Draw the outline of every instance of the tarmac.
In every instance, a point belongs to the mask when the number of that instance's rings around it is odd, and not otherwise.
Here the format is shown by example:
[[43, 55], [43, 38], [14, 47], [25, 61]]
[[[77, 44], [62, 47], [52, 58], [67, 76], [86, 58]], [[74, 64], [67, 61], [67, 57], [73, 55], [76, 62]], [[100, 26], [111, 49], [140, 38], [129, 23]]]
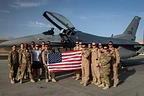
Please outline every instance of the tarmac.
[[81, 79], [77, 81], [72, 78], [73, 72], [70, 72], [56, 73], [56, 79], [59, 81], [55, 83], [51, 82], [46, 83], [45, 80], [46, 79], [43, 79], [40, 81], [33, 83], [32, 84], [29, 80], [25, 80], [24, 83], [21, 84], [18, 82], [14, 84], [11, 84], [8, 76], [9, 70], [8, 72], [7, 57], [2, 56], [1, 58], [0, 56], [0, 96], [144, 96], [144, 56], [137, 56], [133, 58], [123, 61], [123, 64], [124, 68], [120, 69], [119, 72], [119, 77], [120, 81], [118, 86], [115, 88], [111, 87], [111, 88], [107, 90], [103, 90], [103, 89], [96, 86], [97, 85], [89, 84], [90, 85], [83, 87], [80, 83]]

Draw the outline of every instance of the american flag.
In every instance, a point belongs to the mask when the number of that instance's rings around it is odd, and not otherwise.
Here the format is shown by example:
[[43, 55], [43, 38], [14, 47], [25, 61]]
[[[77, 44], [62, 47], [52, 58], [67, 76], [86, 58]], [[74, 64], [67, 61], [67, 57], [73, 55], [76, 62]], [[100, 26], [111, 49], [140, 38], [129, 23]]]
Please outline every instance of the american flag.
[[48, 70], [51, 72], [59, 72], [73, 70], [81, 69], [81, 65], [82, 59], [81, 52], [83, 51], [79, 50], [74, 50], [72, 51], [63, 52], [61, 53], [62, 52], [51, 53], [48, 55], [49, 61], [47, 62], [48, 64]]

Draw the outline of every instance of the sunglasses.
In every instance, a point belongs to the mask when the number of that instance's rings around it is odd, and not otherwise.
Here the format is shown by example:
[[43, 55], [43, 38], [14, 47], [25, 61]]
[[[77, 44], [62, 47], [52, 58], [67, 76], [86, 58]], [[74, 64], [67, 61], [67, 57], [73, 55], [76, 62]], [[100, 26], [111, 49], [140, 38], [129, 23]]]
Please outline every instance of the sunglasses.
[[112, 44], [107, 44], [110, 45], [114, 45]]

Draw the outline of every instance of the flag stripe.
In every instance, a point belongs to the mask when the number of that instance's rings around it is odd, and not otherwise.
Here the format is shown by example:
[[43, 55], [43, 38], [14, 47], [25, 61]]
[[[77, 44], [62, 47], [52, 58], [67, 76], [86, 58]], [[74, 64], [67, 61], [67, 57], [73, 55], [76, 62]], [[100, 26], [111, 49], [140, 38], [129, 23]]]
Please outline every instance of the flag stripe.
[[49, 64], [48, 66], [60, 66], [67, 65], [67, 66], [72, 64], [75, 65], [75, 64], [80, 65], [82, 63], [80, 62], [63, 62], [65, 63], [62, 62], [58, 64], [58, 63]]
[[50, 72], [61, 72], [65, 71], [78, 70], [82, 68], [80, 67], [76, 67], [78, 68], [69, 68], [71, 69], [65, 68], [61, 68], [55, 69], [57, 68], [53, 69], [49, 69]]
[[53, 66], [51, 67], [49, 66], [48, 65], [49, 69], [62, 68], [74, 68], [81, 67], [81, 65], [70, 65], [66, 66]]

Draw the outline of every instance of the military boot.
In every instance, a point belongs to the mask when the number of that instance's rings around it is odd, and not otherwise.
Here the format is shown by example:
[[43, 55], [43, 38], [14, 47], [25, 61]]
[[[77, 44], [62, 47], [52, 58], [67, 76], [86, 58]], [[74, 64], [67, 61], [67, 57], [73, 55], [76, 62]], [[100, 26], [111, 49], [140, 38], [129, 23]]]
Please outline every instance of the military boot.
[[98, 86], [99, 87], [105, 87], [105, 84], [103, 83]]
[[29, 79], [31, 80], [29, 81], [34, 83], [35, 82], [34, 79]]
[[114, 84], [113, 87], [117, 87], [117, 84]]
[[53, 78], [52, 78], [52, 82], [58, 82]]
[[83, 86], [87, 86], [87, 83], [83, 83]]
[[84, 84], [81, 80], [80, 84]]
[[21, 80], [20, 78], [20, 84], [24, 83], [23, 82], [22, 78]]
[[15, 84], [15, 82], [12, 78], [11, 80], [11, 84]]
[[109, 87], [106, 83], [106, 86], [102, 89], [106, 90], [110, 88]]
[[46, 79], [46, 82], [49, 82], [49, 79]]

